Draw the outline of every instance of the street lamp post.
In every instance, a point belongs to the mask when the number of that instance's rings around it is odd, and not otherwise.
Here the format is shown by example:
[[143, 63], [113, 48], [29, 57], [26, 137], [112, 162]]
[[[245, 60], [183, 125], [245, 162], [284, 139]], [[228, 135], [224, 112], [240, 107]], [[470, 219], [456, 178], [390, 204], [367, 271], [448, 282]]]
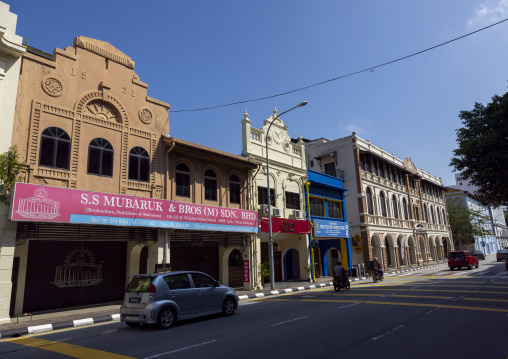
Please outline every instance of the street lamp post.
[[275, 120], [284, 114], [296, 108], [305, 106], [307, 103], [307, 101], [303, 101], [296, 106], [280, 114], [275, 115], [272, 121], [269, 126], [265, 136], [266, 154], [267, 181], [268, 212], [269, 238], [270, 274], [271, 286], [271, 290], [275, 290], [274, 271], [274, 262], [273, 243], [271, 215], [272, 211], [271, 203], [270, 186], [269, 166], [268, 145], [268, 134]]

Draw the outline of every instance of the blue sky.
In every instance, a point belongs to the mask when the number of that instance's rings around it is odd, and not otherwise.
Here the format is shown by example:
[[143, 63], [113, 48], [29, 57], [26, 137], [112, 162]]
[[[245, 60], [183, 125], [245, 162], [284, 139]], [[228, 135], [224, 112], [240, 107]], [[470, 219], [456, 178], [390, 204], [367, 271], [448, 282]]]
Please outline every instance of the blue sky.
[[[171, 104], [171, 111], [188, 110], [215, 106], [279, 94], [376, 66], [434, 46], [508, 18], [508, 0], [442, 0], [408, 1], [399, 0], [369, 1], [321, 0], [191, 1], [141, 1], [7, 0], [11, 11], [18, 15], [17, 34], [28, 38], [29, 45], [51, 53], [56, 48], [71, 46], [74, 38], [81, 35], [107, 41], [134, 60], [140, 80], [149, 84], [148, 95]], [[460, 127], [459, 111], [472, 109], [475, 102], [488, 103], [494, 94], [503, 94], [508, 91], [508, 21], [483, 31], [417, 56], [369, 71], [283, 96], [204, 111], [169, 112], [170, 135], [235, 154], [241, 153], [241, 121], [246, 108], [254, 127], [259, 128], [275, 107], [282, 113], [305, 99], [309, 104], [282, 117], [292, 137], [335, 139], [355, 133], [402, 159], [411, 157], [416, 167], [442, 178], [444, 185], [454, 184], [454, 174], [448, 165], [456, 144], [456, 129]]]

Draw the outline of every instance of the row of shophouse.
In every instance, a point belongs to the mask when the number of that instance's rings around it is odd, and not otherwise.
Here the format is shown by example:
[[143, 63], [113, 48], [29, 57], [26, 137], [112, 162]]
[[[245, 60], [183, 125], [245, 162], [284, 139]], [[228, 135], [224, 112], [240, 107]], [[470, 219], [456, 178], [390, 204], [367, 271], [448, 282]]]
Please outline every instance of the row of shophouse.
[[[20, 158], [27, 163], [7, 205], [1, 205], [0, 298], [0, 323], [18, 314], [116, 301], [122, 299], [128, 275], [158, 271], [186, 269], [205, 271], [227, 285], [251, 290], [261, 286], [259, 264], [270, 260], [268, 213], [272, 220], [274, 281], [304, 280], [330, 275], [336, 262], [341, 260], [352, 275], [364, 274], [364, 263], [377, 257], [386, 270], [442, 262], [453, 245], [441, 179], [416, 168], [409, 157], [402, 160], [354, 134], [337, 140], [292, 138], [277, 110], [258, 128], [253, 125], [246, 110], [242, 120], [242, 155], [231, 154], [174, 137], [169, 130], [169, 103], [147, 96], [148, 85], [135, 74], [135, 61], [108, 43], [81, 36], [63, 50], [57, 48], [50, 54], [22, 45], [22, 38], [15, 34], [16, 18], [7, 5], [0, 1], [0, 62], [3, 72], [0, 82], [0, 153], [16, 144]], [[269, 149], [269, 174], [266, 164]]]

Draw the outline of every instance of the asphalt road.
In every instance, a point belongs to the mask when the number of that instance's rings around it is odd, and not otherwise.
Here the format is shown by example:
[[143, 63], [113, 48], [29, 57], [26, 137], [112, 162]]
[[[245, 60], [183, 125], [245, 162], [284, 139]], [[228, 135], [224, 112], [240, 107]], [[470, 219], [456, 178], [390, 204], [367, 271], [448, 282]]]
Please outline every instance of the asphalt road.
[[150, 326], [131, 328], [116, 322], [54, 332], [50, 334], [0, 340], [0, 357], [21, 359], [28, 358], [200, 358], [332, 358], [459, 358], [508, 358], [508, 274], [503, 263], [480, 261], [480, 269], [453, 271], [440, 267], [387, 278], [383, 283], [354, 282], [349, 291], [336, 293], [329, 287], [289, 294], [243, 301], [238, 312], [233, 317], [212, 316], [182, 322], [170, 330], [162, 331]]

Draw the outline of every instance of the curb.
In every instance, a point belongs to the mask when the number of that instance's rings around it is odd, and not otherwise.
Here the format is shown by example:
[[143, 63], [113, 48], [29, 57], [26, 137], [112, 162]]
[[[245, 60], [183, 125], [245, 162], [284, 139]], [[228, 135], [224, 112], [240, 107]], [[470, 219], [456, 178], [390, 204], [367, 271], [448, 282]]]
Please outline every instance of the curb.
[[265, 292], [252, 294], [248, 295], [242, 295], [238, 297], [241, 300], [252, 299], [273, 295], [292, 293], [307, 290], [319, 288], [329, 286], [333, 286], [333, 282], [329, 282], [327, 283], [321, 283], [313, 285], [306, 286], [304, 287], [290, 288], [278, 290], [271, 291], [266, 293]]
[[76, 320], [57, 323], [40, 325], [21, 328], [12, 329], [0, 332], [0, 338], [17, 337], [24, 335], [37, 334], [51, 331], [61, 329], [73, 327], [77, 327], [110, 321], [120, 321], [120, 314], [113, 314], [111, 315], [102, 316], [94, 318], [88, 318]]

